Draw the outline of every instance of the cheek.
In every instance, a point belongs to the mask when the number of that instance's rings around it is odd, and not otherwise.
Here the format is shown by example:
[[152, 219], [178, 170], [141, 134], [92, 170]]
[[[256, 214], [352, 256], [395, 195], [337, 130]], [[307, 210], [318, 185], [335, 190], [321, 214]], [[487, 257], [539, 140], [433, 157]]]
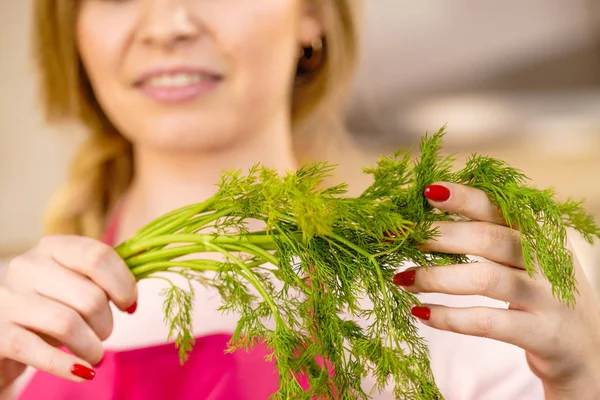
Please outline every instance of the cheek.
[[130, 13], [124, 12], [117, 16], [114, 12], [109, 12], [100, 6], [96, 6], [97, 2], [84, 2], [81, 8], [76, 29], [78, 50], [89, 79], [99, 100], [105, 99], [104, 103], [111, 104], [110, 97], [119, 92], [115, 89], [120, 85], [119, 65], [130, 34], [133, 17]]
[[299, 51], [299, 47], [296, 35], [298, 20], [297, 6], [295, 1], [279, 0], [265, 1], [239, 1], [240, 6], [234, 17], [230, 12], [219, 20], [219, 26], [215, 28], [225, 56], [234, 69], [234, 76], [239, 78], [238, 83], [247, 95], [245, 98], [251, 101], [260, 96], [264, 99], [265, 93], [281, 95], [287, 93], [290, 89]]

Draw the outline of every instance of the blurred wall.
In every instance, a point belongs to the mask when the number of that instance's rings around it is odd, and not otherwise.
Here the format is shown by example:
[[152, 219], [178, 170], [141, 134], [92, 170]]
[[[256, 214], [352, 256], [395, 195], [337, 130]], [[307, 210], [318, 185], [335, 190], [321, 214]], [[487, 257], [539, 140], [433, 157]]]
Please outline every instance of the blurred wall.
[[28, 33], [29, 1], [2, 1], [0, 5], [0, 28], [2, 32], [0, 36], [0, 136], [0, 253], [6, 253], [29, 246], [40, 233], [40, 220], [45, 202], [63, 176], [65, 167], [74, 145], [68, 134], [58, 134], [49, 130], [42, 122], [37, 111], [37, 102], [34, 86], [35, 77], [29, 63], [29, 37]]
[[597, 0], [502, 0], [430, 0], [422, 1], [400, 0], [367, 1], [365, 12], [365, 28], [363, 59], [358, 82], [358, 95], [373, 101], [398, 100], [428, 92], [457, 89], [480, 82], [508, 71], [561, 55], [575, 52], [595, 42], [600, 25], [600, 14]]

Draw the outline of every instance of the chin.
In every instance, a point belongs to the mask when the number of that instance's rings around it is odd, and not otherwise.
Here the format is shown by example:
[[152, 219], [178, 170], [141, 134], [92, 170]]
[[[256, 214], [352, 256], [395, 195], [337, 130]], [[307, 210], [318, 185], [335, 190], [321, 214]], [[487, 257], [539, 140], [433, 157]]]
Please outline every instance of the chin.
[[213, 121], [207, 121], [203, 124], [196, 116], [195, 121], [187, 121], [180, 119], [175, 123], [165, 123], [165, 121], [148, 124], [137, 132], [144, 132], [143, 136], [138, 134], [131, 138], [135, 143], [144, 147], [153, 148], [161, 152], [175, 152], [186, 153], [195, 152], [200, 153], [209, 151], [214, 152], [230, 147], [236, 142], [242, 139], [239, 134], [240, 130], [234, 130], [221, 124], [211, 123]]

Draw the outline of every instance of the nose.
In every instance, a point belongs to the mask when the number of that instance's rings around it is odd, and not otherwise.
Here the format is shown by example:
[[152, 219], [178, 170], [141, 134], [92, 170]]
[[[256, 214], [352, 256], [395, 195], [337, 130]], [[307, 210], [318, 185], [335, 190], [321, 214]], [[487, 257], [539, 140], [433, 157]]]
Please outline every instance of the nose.
[[138, 28], [138, 34], [141, 41], [146, 44], [152, 44], [162, 46], [167, 48], [171, 48], [181, 42], [192, 40], [198, 36], [200, 32], [200, 27], [193, 18], [186, 0], [143, 0], [143, 7]]

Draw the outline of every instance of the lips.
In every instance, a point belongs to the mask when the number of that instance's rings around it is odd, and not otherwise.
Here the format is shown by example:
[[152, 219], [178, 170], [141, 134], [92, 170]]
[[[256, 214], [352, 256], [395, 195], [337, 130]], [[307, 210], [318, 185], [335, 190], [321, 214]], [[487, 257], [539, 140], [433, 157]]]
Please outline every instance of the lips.
[[224, 77], [211, 71], [195, 68], [179, 67], [181, 68], [160, 69], [147, 72], [135, 81], [135, 87], [139, 88], [143, 94], [160, 103], [179, 103], [192, 100], [200, 96], [214, 91]]

